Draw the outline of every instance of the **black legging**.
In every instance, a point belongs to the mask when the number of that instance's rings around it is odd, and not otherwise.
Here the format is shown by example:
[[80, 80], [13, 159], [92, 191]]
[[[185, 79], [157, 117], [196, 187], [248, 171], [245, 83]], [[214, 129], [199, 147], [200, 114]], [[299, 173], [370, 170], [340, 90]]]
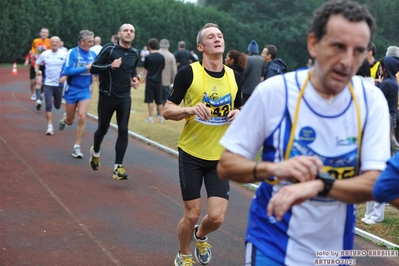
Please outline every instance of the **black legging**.
[[122, 164], [124, 157], [128, 144], [128, 124], [130, 116], [131, 106], [131, 97], [121, 98], [117, 98], [109, 96], [99, 93], [98, 105], [97, 109], [98, 113], [98, 127], [94, 135], [94, 152], [99, 152], [102, 141], [107, 132], [109, 128], [110, 122], [114, 112], [116, 111], [116, 116], [118, 128], [118, 135], [115, 147], [116, 154], [115, 159], [115, 164]]

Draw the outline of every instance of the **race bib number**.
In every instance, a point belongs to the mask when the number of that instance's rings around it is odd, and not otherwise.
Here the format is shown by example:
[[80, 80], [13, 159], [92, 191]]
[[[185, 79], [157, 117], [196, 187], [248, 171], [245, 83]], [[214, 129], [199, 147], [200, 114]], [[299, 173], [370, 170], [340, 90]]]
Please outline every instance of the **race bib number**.
[[325, 172], [329, 174], [334, 177], [334, 178], [339, 180], [341, 179], [345, 179], [350, 178], [355, 176], [355, 167], [351, 166], [345, 167], [339, 167], [323, 166], [323, 172]]

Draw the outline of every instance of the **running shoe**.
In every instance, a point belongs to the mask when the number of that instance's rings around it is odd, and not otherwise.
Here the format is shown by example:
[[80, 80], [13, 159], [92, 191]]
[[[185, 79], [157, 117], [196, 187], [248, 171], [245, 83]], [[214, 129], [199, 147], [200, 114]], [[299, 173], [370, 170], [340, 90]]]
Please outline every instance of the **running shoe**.
[[211, 260], [212, 253], [211, 252], [211, 245], [206, 241], [208, 241], [208, 237], [206, 237], [202, 240], [197, 238], [196, 235], [199, 225], [194, 226], [193, 238], [192, 239], [195, 244], [195, 250], [194, 254], [196, 259], [200, 264], [205, 265], [209, 264]]
[[72, 154], [73, 157], [76, 158], [83, 158], [83, 152], [82, 154], [81, 150], [79, 146], [75, 146], [77, 147], [74, 147]]
[[53, 135], [54, 134], [54, 130], [52, 125], [50, 123], [47, 128], [46, 135]]
[[365, 217], [361, 219], [361, 222], [365, 222], [364, 223], [368, 220], [370, 219], [367, 217]]
[[117, 179], [118, 180], [126, 180], [128, 179], [128, 175], [127, 175], [125, 170], [121, 164], [114, 170], [113, 174], [113, 178]]
[[90, 149], [90, 155], [91, 155], [89, 159], [89, 163], [91, 167], [94, 171], [97, 171], [99, 169], [100, 163], [100, 156], [94, 156], [93, 153], [93, 145]]
[[65, 129], [66, 123], [65, 124], [66, 113], [64, 113], [63, 117], [59, 122], [59, 130], [62, 131]]
[[38, 100], [37, 99], [36, 96], [36, 94], [32, 94], [31, 96], [31, 100], [34, 101]]
[[153, 123], [154, 122], [154, 118], [153, 117], [149, 117], [144, 121], [148, 123]]
[[41, 108], [42, 102], [39, 98], [36, 102], [37, 103], [36, 108], [38, 110], [42, 109]]
[[194, 263], [193, 258], [192, 260], [192, 255], [180, 255], [180, 252], [178, 252], [174, 261], [174, 266], [192, 266]]

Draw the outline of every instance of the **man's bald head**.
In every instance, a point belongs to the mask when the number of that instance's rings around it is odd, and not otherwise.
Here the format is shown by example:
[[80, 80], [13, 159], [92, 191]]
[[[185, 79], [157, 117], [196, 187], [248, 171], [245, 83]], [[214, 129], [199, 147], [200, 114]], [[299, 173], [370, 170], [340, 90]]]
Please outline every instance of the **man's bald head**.
[[94, 45], [101, 45], [101, 37], [97, 36], [94, 38]]
[[61, 39], [57, 36], [52, 36], [50, 39], [50, 40], [52, 51], [56, 52], [60, 46]]

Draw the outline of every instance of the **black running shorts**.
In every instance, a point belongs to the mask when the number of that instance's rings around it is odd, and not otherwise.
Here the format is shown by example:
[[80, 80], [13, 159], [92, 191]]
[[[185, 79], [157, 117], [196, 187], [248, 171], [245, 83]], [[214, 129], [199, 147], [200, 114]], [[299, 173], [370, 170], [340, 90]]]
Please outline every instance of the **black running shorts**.
[[179, 175], [183, 201], [187, 201], [197, 199], [201, 197], [201, 189], [203, 181], [207, 192], [207, 197], [220, 197], [229, 200], [229, 191], [230, 189], [228, 180], [221, 180], [217, 173], [217, 167], [218, 161], [210, 161], [197, 158], [185, 152], [179, 148]]

